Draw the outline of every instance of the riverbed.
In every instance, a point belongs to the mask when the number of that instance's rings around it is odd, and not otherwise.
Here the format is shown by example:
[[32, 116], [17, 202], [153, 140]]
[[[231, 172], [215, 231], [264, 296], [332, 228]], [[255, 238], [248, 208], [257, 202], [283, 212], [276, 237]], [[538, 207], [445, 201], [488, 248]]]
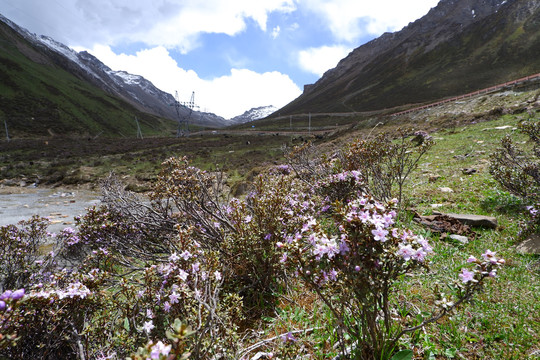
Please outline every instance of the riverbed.
[[0, 187], [0, 226], [4, 226], [10, 224], [16, 224], [22, 220], [29, 220], [33, 215], [37, 215], [50, 219], [49, 232], [58, 232], [67, 227], [75, 227], [74, 217], [85, 214], [87, 208], [100, 204], [100, 193], [90, 190], [68, 189], [64, 188], [16, 187]]

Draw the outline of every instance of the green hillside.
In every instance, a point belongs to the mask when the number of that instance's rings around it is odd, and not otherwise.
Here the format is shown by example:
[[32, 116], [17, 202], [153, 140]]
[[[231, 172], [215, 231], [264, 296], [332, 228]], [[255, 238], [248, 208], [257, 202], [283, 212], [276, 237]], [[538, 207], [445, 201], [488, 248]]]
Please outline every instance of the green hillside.
[[156, 134], [165, 134], [176, 126], [172, 121], [158, 118], [140, 111], [123, 101], [107, 94], [100, 89], [68, 72], [55, 64], [54, 55], [34, 47], [5, 24], [0, 23], [0, 123], [6, 121], [10, 135], [14, 137], [59, 135], [118, 136], [135, 137], [137, 133], [136, 116], [139, 120], [142, 132], [147, 135]]
[[514, 1], [486, 18], [472, 24], [462, 31], [456, 28], [440, 29], [436, 23], [430, 33], [431, 39], [454, 32], [458, 34], [430, 49], [415, 35], [398, 43], [393, 47], [369, 59], [366, 65], [357, 70], [352, 56], [347, 64], [348, 70], [338, 75], [331, 74], [323, 76], [310, 90], [279, 111], [282, 115], [306, 113], [365, 111], [384, 109], [409, 104], [429, 102], [481, 89], [540, 72], [540, 11], [524, 11], [531, 4], [526, 1]]

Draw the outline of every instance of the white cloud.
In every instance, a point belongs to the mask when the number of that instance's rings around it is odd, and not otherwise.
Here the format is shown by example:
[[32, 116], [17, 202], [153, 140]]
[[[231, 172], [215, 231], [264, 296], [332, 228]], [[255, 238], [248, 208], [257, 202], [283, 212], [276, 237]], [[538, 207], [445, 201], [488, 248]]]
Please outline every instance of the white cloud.
[[368, 35], [375, 36], [387, 31], [393, 32], [399, 30], [408, 24], [412, 19], [416, 19], [426, 14], [430, 8], [436, 6], [439, 0], [380, 0], [376, 1], [370, 0], [335, 0], [331, 1], [323, 0], [304, 0], [303, 6], [307, 9], [323, 19], [323, 23], [327, 25], [335, 38], [341, 41], [353, 42], [363, 36]]
[[18, 0], [13, 4], [7, 4], [5, 9], [0, 5], [2, 12], [7, 10], [14, 21], [24, 18], [24, 23], [32, 23], [32, 31], [50, 36], [71, 46], [92, 47], [96, 44], [116, 45], [125, 42], [142, 42], [150, 46], [164, 46], [168, 48], [177, 48], [186, 53], [198, 45], [198, 36], [203, 33], [220, 33], [233, 36], [246, 29], [248, 19], [253, 20], [263, 32], [267, 30], [268, 15], [273, 12], [289, 13], [295, 10], [295, 0], [207, 0], [203, 1], [195, 0], [57, 0], [53, 2], [40, 0]]
[[302, 91], [298, 87], [287, 75], [275, 71], [271, 72], [266, 72], [261, 74], [247, 69], [231, 69], [231, 74], [203, 82], [202, 87], [202, 99], [205, 103], [212, 102], [208, 107], [210, 109], [215, 109], [215, 112], [227, 118], [238, 115], [251, 108], [267, 105], [273, 105], [279, 108], [282, 107], [300, 95]]
[[90, 52], [114, 70], [124, 70], [130, 73], [144, 76], [160, 89], [173, 94], [178, 90], [181, 101], [188, 100], [192, 91], [195, 91], [195, 101], [201, 108], [227, 118], [236, 116], [251, 108], [266, 105], [283, 106], [301, 94], [301, 89], [286, 75], [275, 71], [271, 72], [259, 73], [246, 69], [231, 69], [229, 74], [208, 80], [201, 79], [195, 71], [182, 69], [169, 54], [168, 50], [161, 46], [140, 51], [134, 55], [116, 54], [107, 46], [95, 46]]
[[294, 31], [300, 28], [300, 25], [299, 24], [295, 22], [296, 23], [291, 24], [288, 29], [290, 31]]
[[280, 26], [277, 26], [273, 28], [271, 35], [272, 38], [275, 39], [279, 36], [280, 32]]
[[347, 55], [352, 49], [345, 46], [337, 45], [335, 46], [325, 46], [303, 50], [298, 53], [298, 63], [303, 70], [310, 72], [319, 76], [322, 76], [324, 72], [331, 68], [334, 68], [340, 60], [347, 56]]

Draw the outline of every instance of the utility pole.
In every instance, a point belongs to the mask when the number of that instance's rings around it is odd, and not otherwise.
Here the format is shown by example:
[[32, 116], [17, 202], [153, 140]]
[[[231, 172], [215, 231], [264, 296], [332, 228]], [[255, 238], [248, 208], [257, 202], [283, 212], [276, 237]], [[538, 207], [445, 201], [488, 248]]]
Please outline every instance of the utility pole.
[[7, 120], [4, 118], [5, 129], [6, 133], [6, 137], [8, 142], [10, 141], [9, 133], [8, 131]]
[[135, 117], [135, 119], [137, 127], [137, 138], [143, 139], [143, 136], [141, 131], [139, 122], [137, 117]]

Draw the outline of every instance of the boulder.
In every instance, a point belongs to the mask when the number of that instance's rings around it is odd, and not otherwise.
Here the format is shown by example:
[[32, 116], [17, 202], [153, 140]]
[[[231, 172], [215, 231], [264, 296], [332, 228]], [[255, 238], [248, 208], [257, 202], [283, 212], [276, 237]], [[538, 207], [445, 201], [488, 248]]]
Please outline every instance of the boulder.
[[477, 170], [473, 168], [464, 168], [463, 170], [462, 168], [462, 173], [466, 175], [471, 175], [477, 172]]
[[468, 237], [460, 235], [454, 234], [452, 234], [448, 237], [462, 244], [468, 244], [469, 240]]
[[471, 230], [470, 226], [464, 224], [454, 218], [449, 217], [441, 214], [437, 215], [423, 216], [416, 214], [414, 220], [425, 226], [430, 228], [434, 232], [440, 233], [442, 234], [441, 238], [448, 236], [448, 234], [462, 235], [466, 235], [470, 236], [474, 238], [477, 235]]
[[454, 190], [448, 187], [439, 187], [439, 191], [446, 193], [452, 193], [453, 191]]
[[479, 215], [467, 214], [457, 214], [449, 213], [444, 215], [446, 215], [457, 220], [466, 225], [474, 227], [481, 227], [495, 229], [498, 225], [497, 219], [495, 217]]
[[516, 251], [522, 254], [535, 254], [540, 255], [540, 234], [533, 234], [530, 236], [525, 240], [516, 246]]

